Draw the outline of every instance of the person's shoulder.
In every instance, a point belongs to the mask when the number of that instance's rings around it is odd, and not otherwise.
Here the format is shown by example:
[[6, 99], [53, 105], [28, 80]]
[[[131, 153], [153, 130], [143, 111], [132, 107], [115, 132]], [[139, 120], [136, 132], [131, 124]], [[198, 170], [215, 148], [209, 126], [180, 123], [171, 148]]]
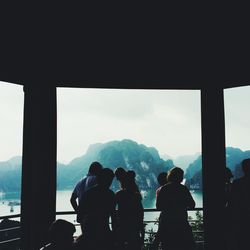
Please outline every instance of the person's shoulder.
[[160, 190], [158, 191], [163, 191], [167, 189], [168, 189], [171, 184], [167, 183], [167, 184], [162, 185], [164, 186], [159, 187]]
[[92, 180], [96, 180], [97, 178], [97, 176], [92, 174], [89, 174], [84, 178], [90, 180], [91, 181]]
[[239, 189], [244, 188], [249, 185], [250, 182], [248, 178], [244, 177], [240, 177], [242, 178], [239, 178], [233, 181], [232, 186], [231, 185], [232, 190], [236, 190]]
[[86, 183], [87, 176], [84, 177], [77, 182], [76, 185], [77, 186], [81, 186], [85, 181]]
[[179, 187], [186, 191], [189, 191], [188, 187], [182, 184], [178, 185], [181, 186]]
[[140, 192], [135, 192], [134, 195], [137, 200], [140, 201], [142, 200], [142, 196]]
[[114, 193], [116, 194], [114, 195], [119, 196], [123, 194], [123, 190], [119, 190]]
[[98, 187], [96, 186], [94, 186], [92, 187], [86, 191], [85, 190], [84, 197], [88, 197], [94, 195], [96, 195], [94, 194], [98, 192]]

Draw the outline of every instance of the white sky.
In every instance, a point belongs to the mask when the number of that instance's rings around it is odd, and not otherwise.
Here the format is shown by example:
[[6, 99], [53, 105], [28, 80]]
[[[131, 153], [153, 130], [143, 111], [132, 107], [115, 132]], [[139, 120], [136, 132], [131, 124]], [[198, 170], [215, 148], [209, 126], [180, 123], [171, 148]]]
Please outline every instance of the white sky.
[[58, 160], [66, 163], [75, 157], [83, 155], [90, 144], [101, 142], [107, 142], [113, 140], [132, 139], [143, 145], [156, 147], [160, 154], [166, 154], [173, 157], [178, 155], [191, 154], [201, 151], [200, 102], [200, 91], [148, 90], [80, 89], [81, 88], [58, 88], [57, 93], [58, 123]]
[[4, 161], [9, 160], [12, 156], [22, 155], [22, 149], [23, 127], [23, 116], [24, 100], [24, 96], [23, 87], [20, 85], [5, 83], [0, 81], [0, 161]]
[[226, 144], [227, 146], [238, 147], [244, 150], [250, 150], [250, 85], [245, 87], [241, 87], [229, 89], [224, 90], [225, 115]]
[[[58, 148], [57, 157], [60, 162], [67, 163], [73, 159], [84, 154], [90, 144], [114, 140], [131, 139], [143, 144], [157, 148], [161, 155], [165, 154], [174, 157], [181, 155], [192, 154], [201, 151], [200, 92], [187, 90], [129, 90], [62, 88], [58, 88], [57, 94], [58, 122]], [[22, 86], [0, 82], [0, 115], [1, 119], [0, 140], [0, 161], [4, 161], [16, 155], [22, 155], [23, 111], [24, 95]], [[248, 115], [250, 106], [250, 86], [225, 90], [226, 143], [227, 146], [239, 147], [243, 150], [250, 150], [250, 116]]]

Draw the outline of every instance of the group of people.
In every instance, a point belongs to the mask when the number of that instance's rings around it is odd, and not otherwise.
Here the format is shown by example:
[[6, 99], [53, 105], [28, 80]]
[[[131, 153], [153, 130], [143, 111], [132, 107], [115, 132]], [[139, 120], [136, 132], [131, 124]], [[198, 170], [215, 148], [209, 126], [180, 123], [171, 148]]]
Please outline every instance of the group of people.
[[[144, 226], [143, 219], [144, 215], [140, 191], [135, 180], [135, 172], [131, 170], [127, 171], [123, 168], [119, 167], [114, 171], [108, 168], [104, 168], [99, 162], [93, 162], [90, 166], [87, 176], [77, 183], [72, 193], [70, 201], [77, 215], [77, 221], [81, 226], [82, 234], [73, 241], [73, 236], [75, 229], [73, 224], [64, 220], [56, 220], [52, 225], [50, 229], [51, 237], [51, 243], [43, 248], [43, 250], [53, 250], [57, 249], [64, 250], [76, 249], [89, 250], [110, 249], [125, 250], [141, 250], [144, 242]], [[160, 173], [158, 177], [159, 187], [156, 191], [156, 208], [161, 211], [159, 219], [159, 226], [152, 245], [152, 249], [158, 249], [160, 244], [162, 249], [171, 250], [190, 250], [195, 249], [195, 242], [193, 236], [191, 227], [189, 224], [187, 210], [195, 208], [195, 202], [187, 187], [182, 184], [184, 172], [181, 168], [174, 167], [167, 173]], [[243, 170], [246, 176], [232, 183], [232, 173], [226, 169], [225, 194], [226, 201], [225, 206], [228, 215], [232, 216], [232, 211], [239, 209], [244, 212], [245, 220], [245, 224], [233, 218], [232, 221], [241, 227], [238, 231], [238, 235], [242, 237], [246, 236], [250, 213], [249, 207], [250, 173], [250, 159], [246, 159], [242, 163]], [[114, 177], [120, 182], [120, 190], [115, 193], [110, 189], [110, 187]], [[240, 244], [237, 240], [235, 247], [227, 249], [245, 249], [238, 246], [244, 241], [240, 237]], [[230, 238], [230, 233], [233, 235], [236, 231], [225, 230]], [[240, 213], [237, 217], [241, 217]]]
[[[90, 250], [109, 249], [127, 249], [140, 250], [144, 241], [144, 231], [142, 198], [138, 187], [135, 180], [135, 172], [131, 170], [127, 171], [123, 168], [119, 167], [114, 171], [108, 168], [104, 168], [99, 162], [93, 162], [89, 168], [88, 174], [76, 184], [71, 196], [70, 201], [77, 215], [77, 221], [81, 226], [82, 234], [74, 240], [74, 245], [72, 239], [74, 231], [72, 226], [73, 224], [63, 220], [58, 220], [53, 223], [51, 227], [51, 243], [44, 247], [43, 250], [61, 249], [65, 250], [74, 249]], [[115, 177], [120, 182], [120, 190], [115, 193], [110, 189], [111, 183]], [[61, 232], [61, 237], [57, 237], [56, 231]], [[63, 237], [62, 232], [68, 233], [68, 237]]]

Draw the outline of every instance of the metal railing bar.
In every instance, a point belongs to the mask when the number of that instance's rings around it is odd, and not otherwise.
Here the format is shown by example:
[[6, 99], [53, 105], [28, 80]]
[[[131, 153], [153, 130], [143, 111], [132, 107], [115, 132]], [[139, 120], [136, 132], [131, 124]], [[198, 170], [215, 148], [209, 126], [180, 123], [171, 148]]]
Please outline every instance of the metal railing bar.
[[15, 218], [21, 217], [21, 214], [14, 214], [16, 215], [12, 215], [0, 216], [0, 220], [4, 219]]
[[6, 244], [18, 241], [21, 239], [19, 238], [15, 238], [13, 239], [2, 241], [1, 240], [0, 244]]
[[[57, 214], [55, 215], [69, 215], [76, 214], [76, 212], [74, 211], [59, 211], [55, 213]], [[155, 208], [146, 208], [145, 207], [144, 212], [160, 212], [160, 210], [158, 210]], [[196, 208], [192, 209], [187, 210], [189, 211], [201, 211], [204, 209], [202, 208]]]
[[18, 226], [20, 227], [15, 227], [3, 229], [0, 229], [0, 232], [4, 232], [17, 229], [20, 229], [22, 227]]

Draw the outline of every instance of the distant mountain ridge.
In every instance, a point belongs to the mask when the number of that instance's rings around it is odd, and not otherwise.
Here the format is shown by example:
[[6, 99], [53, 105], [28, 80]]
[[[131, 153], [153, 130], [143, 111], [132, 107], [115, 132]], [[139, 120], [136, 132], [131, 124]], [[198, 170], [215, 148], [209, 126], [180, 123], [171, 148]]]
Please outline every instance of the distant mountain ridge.
[[[238, 148], [232, 147], [226, 147], [226, 166], [231, 169], [235, 179], [242, 177], [243, 173], [241, 168], [241, 164], [242, 160], [246, 158], [250, 158], [250, 150], [244, 151]], [[185, 179], [186, 177], [186, 185], [191, 189], [202, 189], [202, 158], [200, 154], [197, 159], [192, 163], [190, 164], [186, 170]], [[213, 163], [216, 164], [216, 161]]]
[[[141, 189], [147, 190], [152, 188], [156, 188], [158, 184], [157, 181], [157, 177], [159, 173], [170, 169], [173, 165], [173, 160], [168, 160], [166, 161], [160, 158], [158, 151], [152, 147], [148, 147], [144, 145], [128, 139], [125, 139], [121, 141], [112, 141], [105, 143], [99, 143], [90, 145], [85, 155], [74, 159], [67, 165], [58, 165], [58, 189], [68, 188], [68, 189], [72, 188], [79, 179], [85, 175], [86, 175], [90, 164], [94, 161], [98, 161], [105, 167], [109, 167], [113, 170], [119, 166], [123, 166], [126, 170], [134, 170], [136, 173], [136, 180]], [[118, 188], [118, 184], [115, 180], [113, 183], [114, 187], [112, 188]], [[66, 176], [70, 176], [70, 178], [65, 178]]]
[[[57, 163], [57, 186], [58, 190], [72, 190], [76, 183], [87, 174], [89, 166], [93, 161], [99, 161], [104, 167], [108, 167], [114, 170], [116, 167], [121, 166], [127, 170], [131, 169], [136, 172], [136, 181], [141, 190], [155, 190], [158, 185], [157, 181], [157, 177], [160, 172], [167, 171], [175, 165], [182, 167], [185, 171], [185, 167], [179, 162], [188, 165], [185, 172], [186, 185], [191, 189], [202, 189], [202, 159], [200, 154], [181, 156], [177, 158], [165, 160], [161, 158], [156, 148], [152, 147], [148, 147], [144, 145], [128, 139], [125, 139], [120, 141], [112, 141], [105, 143], [98, 143], [90, 145], [86, 153], [83, 155], [74, 159], [68, 164]], [[0, 162], [0, 191], [7, 192], [20, 192], [21, 182], [21, 166], [22, 158], [18, 156], [10, 159], [10, 160]], [[240, 164], [244, 158], [250, 158], [250, 150], [244, 151], [238, 148], [228, 147], [226, 149], [226, 155], [227, 165], [232, 171], [236, 179], [243, 175]], [[118, 184], [116, 180], [113, 183], [113, 189], [118, 189]]]
[[[68, 164], [57, 163], [57, 186], [58, 190], [68, 189], [72, 189], [79, 180], [87, 174], [91, 162], [98, 161], [105, 167], [109, 167], [113, 170], [119, 166], [123, 167], [127, 170], [134, 170], [136, 173], [136, 179], [137, 183], [142, 190], [154, 189], [158, 186], [157, 177], [160, 172], [167, 171], [173, 166], [173, 160], [163, 160], [159, 155], [157, 149], [143, 145], [129, 139], [125, 139], [120, 141], [112, 141], [105, 143], [99, 143], [90, 145], [85, 155], [83, 155], [74, 159]], [[21, 164], [14, 170], [18, 172], [10, 171], [10, 166], [12, 166], [9, 162], [5, 162], [1, 165], [0, 163], [0, 189], [5, 192], [12, 191], [20, 191], [21, 175]], [[117, 189], [119, 184], [115, 181], [113, 183], [113, 188]], [[1, 171], [2, 165], [6, 164], [6, 171]], [[20, 184], [15, 186], [14, 183]], [[8, 178], [5, 178], [7, 174]]]

